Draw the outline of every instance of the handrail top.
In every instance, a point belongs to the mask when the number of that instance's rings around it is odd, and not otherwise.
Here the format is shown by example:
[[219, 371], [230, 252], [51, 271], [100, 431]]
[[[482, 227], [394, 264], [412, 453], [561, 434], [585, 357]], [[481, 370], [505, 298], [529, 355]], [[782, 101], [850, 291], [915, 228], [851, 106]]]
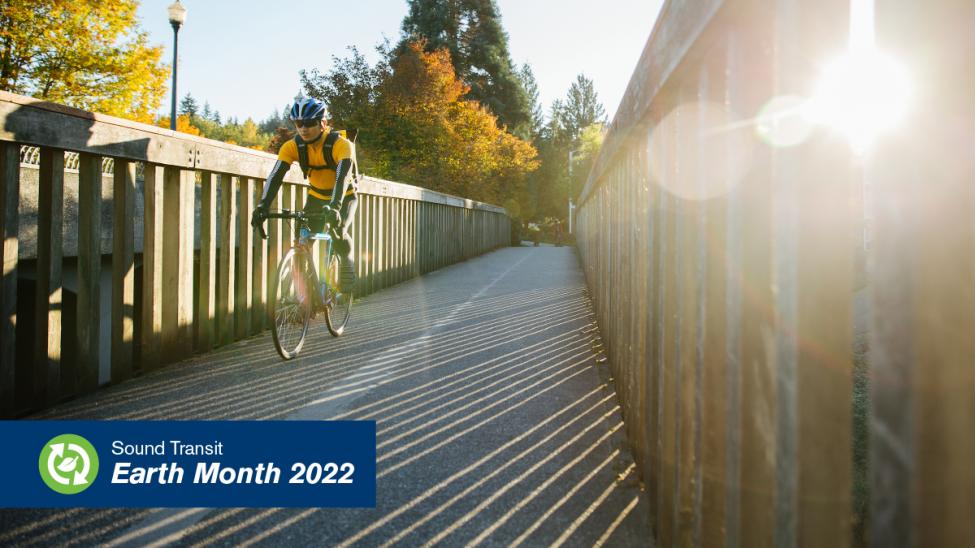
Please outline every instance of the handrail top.
[[[0, 139], [20, 143], [80, 152], [195, 170], [264, 179], [276, 160], [277, 155], [120, 118], [92, 112], [16, 94], [0, 91]], [[358, 183], [362, 193], [421, 201], [506, 214], [506, 210], [501, 207], [410, 185], [361, 175]], [[290, 185], [309, 186], [295, 165], [284, 178]], [[53, 124], [58, 126], [57, 132], [52, 130]]]

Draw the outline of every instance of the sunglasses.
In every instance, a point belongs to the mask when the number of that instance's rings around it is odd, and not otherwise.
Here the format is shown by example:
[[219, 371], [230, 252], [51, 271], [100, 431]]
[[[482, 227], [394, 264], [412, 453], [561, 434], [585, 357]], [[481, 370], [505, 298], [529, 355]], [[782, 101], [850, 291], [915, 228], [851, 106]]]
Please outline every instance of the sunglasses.
[[305, 121], [301, 120], [293, 120], [294, 125], [298, 128], [307, 127], [311, 128], [314, 127], [319, 126], [322, 120], [320, 119], [316, 119], [310, 120]]

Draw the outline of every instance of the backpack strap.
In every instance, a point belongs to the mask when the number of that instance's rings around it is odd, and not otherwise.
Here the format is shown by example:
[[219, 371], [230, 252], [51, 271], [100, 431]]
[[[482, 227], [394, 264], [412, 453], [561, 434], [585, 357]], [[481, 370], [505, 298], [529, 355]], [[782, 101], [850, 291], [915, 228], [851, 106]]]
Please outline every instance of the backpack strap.
[[304, 178], [308, 179], [309, 167], [307, 144], [299, 135], [295, 135], [294, 140], [296, 144], [298, 152], [299, 165]]
[[329, 169], [334, 171], [337, 167], [337, 163], [334, 161], [333, 154], [333, 147], [335, 143], [341, 135], [341, 132], [333, 130], [327, 136], [323, 145], [323, 155], [326, 163], [325, 168]]
[[332, 130], [325, 138], [323, 145], [323, 153], [325, 165], [314, 166], [310, 165], [308, 155], [307, 144], [298, 134], [294, 138], [298, 152], [299, 165], [305, 179], [307, 180], [310, 170], [326, 169], [335, 170], [337, 166], [332, 153], [333, 147], [335, 143], [341, 135], [341, 132]]

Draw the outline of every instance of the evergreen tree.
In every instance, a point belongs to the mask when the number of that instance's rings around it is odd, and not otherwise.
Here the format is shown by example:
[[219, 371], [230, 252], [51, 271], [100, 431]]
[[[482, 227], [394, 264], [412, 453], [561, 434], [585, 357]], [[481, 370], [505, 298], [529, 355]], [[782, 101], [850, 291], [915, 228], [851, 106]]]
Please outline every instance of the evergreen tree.
[[470, 88], [467, 98], [479, 101], [498, 117], [498, 121], [516, 135], [529, 134], [532, 119], [531, 106], [525, 89], [514, 68], [508, 51], [507, 36], [501, 25], [500, 15], [494, 0], [409, 0], [409, 11], [402, 24], [403, 37], [395, 52], [400, 55], [410, 42], [425, 41], [425, 51], [430, 52], [446, 48], [457, 74]]
[[579, 74], [576, 79], [571, 85], [564, 102], [558, 100], [553, 106], [553, 123], [561, 136], [567, 137], [570, 142], [575, 143], [578, 139], [583, 129], [594, 124], [605, 124], [606, 120], [605, 110], [599, 100], [592, 81], [583, 74]]
[[192, 120], [192, 117], [196, 116], [199, 111], [198, 102], [194, 99], [190, 93], [187, 93], [185, 97], [181, 101], [179, 107], [179, 114], [189, 116]]
[[525, 91], [528, 100], [530, 115], [530, 136], [533, 141], [537, 141], [543, 132], [544, 126], [544, 117], [540, 103], [538, 86], [533, 72], [529, 64], [524, 63], [518, 73], [518, 76]]
[[210, 120], [213, 114], [211, 110], [211, 108], [207, 100], [206, 102], [205, 100], [203, 109], [201, 115], [204, 119]]

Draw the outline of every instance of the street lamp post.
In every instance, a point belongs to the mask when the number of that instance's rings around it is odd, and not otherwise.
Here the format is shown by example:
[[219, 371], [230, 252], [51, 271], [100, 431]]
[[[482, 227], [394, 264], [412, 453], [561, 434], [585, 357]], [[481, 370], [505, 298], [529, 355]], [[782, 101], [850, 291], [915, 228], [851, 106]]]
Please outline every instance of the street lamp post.
[[568, 229], [569, 234], [573, 234], [574, 226], [574, 211], [576, 207], [573, 202], [574, 186], [572, 178], [573, 164], [573, 156], [577, 153], [581, 152], [581, 149], [578, 149], [569, 151], [568, 156], [569, 193], [568, 208], [568, 222], [569, 226]]
[[176, 0], [173, 4], [168, 7], [169, 21], [174, 29], [174, 45], [172, 77], [173, 81], [171, 95], [171, 114], [170, 129], [175, 131], [176, 127], [177, 78], [178, 31], [185, 21], [187, 10], [181, 5], [179, 0]]

